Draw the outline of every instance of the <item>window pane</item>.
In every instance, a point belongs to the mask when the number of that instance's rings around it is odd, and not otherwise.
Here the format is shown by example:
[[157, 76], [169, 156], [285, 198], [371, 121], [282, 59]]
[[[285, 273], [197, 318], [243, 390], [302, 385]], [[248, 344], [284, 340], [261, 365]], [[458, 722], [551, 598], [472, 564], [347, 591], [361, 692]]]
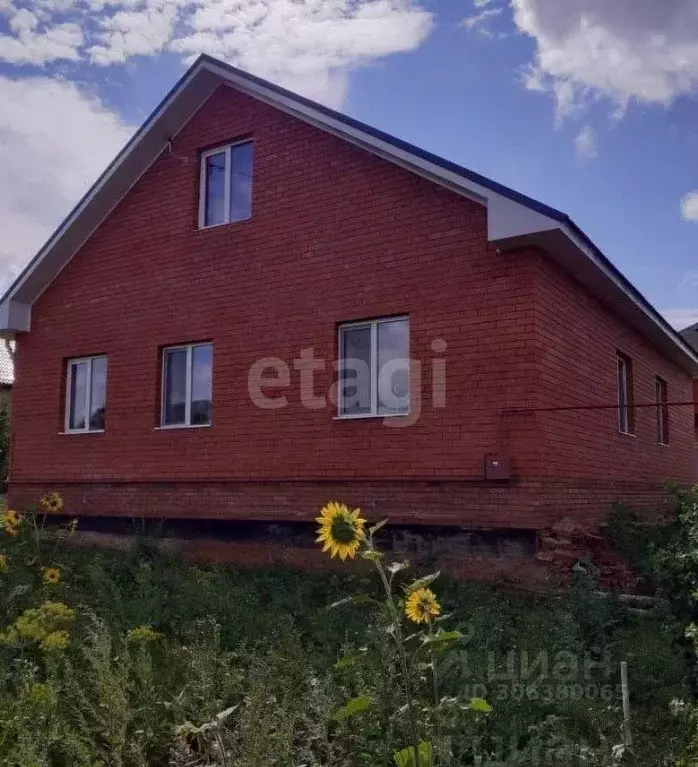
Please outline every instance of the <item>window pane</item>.
[[340, 398], [340, 414], [362, 414], [371, 412], [371, 373], [370, 369], [371, 349], [371, 326], [361, 326], [343, 329], [341, 333], [341, 347], [340, 351], [341, 361], [339, 388]]
[[382, 414], [391, 413], [404, 413], [409, 411], [409, 372], [408, 349], [409, 321], [405, 320], [384, 321], [378, 324], [377, 331], [378, 353], [378, 412]]
[[192, 394], [191, 411], [191, 424], [207, 424], [211, 422], [212, 382], [212, 348], [210, 344], [192, 347], [192, 381], [191, 390]]
[[204, 218], [206, 226], [225, 223], [225, 151], [217, 154], [209, 156], [205, 159], [205, 214]]
[[253, 142], [231, 146], [231, 178], [230, 201], [230, 221], [238, 221], [248, 219], [251, 215], [253, 159]]
[[164, 391], [163, 424], [167, 425], [184, 424], [186, 419], [186, 387], [187, 349], [165, 351]]
[[84, 429], [86, 421], [87, 379], [87, 362], [71, 363], [69, 372], [70, 378], [69, 426], [69, 429]]
[[91, 392], [90, 401], [90, 417], [89, 428], [99, 430], [104, 429], [105, 425], [106, 378], [107, 376], [107, 357], [99, 357], [92, 360]]

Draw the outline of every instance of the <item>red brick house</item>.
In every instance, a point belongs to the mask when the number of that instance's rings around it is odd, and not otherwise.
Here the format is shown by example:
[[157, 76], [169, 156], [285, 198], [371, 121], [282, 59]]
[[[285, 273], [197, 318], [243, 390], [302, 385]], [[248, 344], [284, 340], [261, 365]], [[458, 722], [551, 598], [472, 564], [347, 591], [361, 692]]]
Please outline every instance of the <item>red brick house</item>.
[[695, 437], [692, 408], [692, 379], [698, 376], [698, 356], [567, 216], [488, 179], [206, 56], [192, 66], [11, 287], [0, 303], [0, 330], [17, 341], [10, 502], [19, 507], [56, 488], [64, 495], [69, 514], [247, 520], [310, 520], [326, 499], [341, 499], [394, 522], [536, 530], [570, 514], [594, 523], [615, 499], [648, 506], [660, 502], [664, 480], [695, 481]]

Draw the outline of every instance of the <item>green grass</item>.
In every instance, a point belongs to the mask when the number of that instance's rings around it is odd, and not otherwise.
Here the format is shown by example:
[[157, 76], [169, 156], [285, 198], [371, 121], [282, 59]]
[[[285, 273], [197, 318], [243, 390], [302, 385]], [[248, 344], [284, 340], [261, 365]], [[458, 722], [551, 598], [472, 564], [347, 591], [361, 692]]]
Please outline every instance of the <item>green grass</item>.
[[[61, 585], [49, 588], [13, 541], [3, 542], [11, 570], [1, 578], [0, 629], [8, 626], [26, 609], [50, 599], [64, 602], [77, 611], [69, 648], [64, 652], [45, 653], [31, 646], [0, 648], [0, 765], [51, 766], [224, 764], [209, 730], [196, 731], [220, 712], [235, 706], [217, 731], [233, 766], [355, 765], [391, 765], [393, 751], [406, 743], [403, 723], [394, 715], [402, 696], [379, 611], [365, 604], [328, 609], [329, 604], [355, 593], [379, 596], [373, 577], [350, 575], [355, 569], [349, 562], [346, 574], [312, 574], [279, 569], [200, 568], [158, 555], [147, 544], [130, 554], [63, 548], [58, 556], [63, 576]], [[687, 661], [675, 643], [677, 634], [670, 619], [631, 616], [611, 599], [598, 600], [580, 586], [563, 598], [541, 598], [440, 578], [434, 587], [453, 624], [465, 635], [460, 647], [442, 662], [443, 693], [454, 696], [486, 698], [494, 709], [488, 717], [465, 713], [453, 721], [453, 765], [477, 764], [476, 755], [505, 764], [612, 764], [611, 747], [622, 742], [619, 661], [629, 660], [637, 765], [672, 765], [689, 735], [686, 723], [670, 715], [670, 700], [689, 698]], [[331, 717], [350, 697], [369, 694], [373, 705], [364, 713], [340, 722]], [[138, 626], [149, 626], [162, 636], [152, 643], [128, 643], [125, 634]]]

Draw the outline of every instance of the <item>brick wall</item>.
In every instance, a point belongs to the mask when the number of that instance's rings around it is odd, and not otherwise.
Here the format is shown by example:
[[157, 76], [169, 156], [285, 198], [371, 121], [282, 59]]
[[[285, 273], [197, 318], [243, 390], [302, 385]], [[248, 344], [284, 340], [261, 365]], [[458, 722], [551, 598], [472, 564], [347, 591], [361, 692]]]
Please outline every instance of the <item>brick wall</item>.
[[[646, 444], [644, 416], [638, 418], [636, 448], [619, 445], [614, 414], [554, 417], [537, 413], [503, 417], [502, 410], [581, 400], [614, 402], [609, 370], [615, 370], [615, 348], [627, 342], [643, 378], [658, 366], [669, 380], [671, 397], [686, 385], [680, 373], [654, 355], [536, 251], [499, 254], [486, 241], [486, 209], [224, 86], [220, 88], [174, 140], [173, 154], [162, 155], [34, 305], [31, 332], [19, 339], [16, 362], [11, 502], [20, 506], [48, 488], [61, 488], [74, 512], [192, 516], [309, 517], [322, 500], [336, 496], [425, 522], [530, 527], [590, 507], [596, 515], [623, 492], [654, 504], [666, 473], [684, 474], [686, 427], [672, 412], [673, 445], [637, 461]], [[329, 363], [316, 378], [316, 393], [329, 391], [339, 322], [409, 313], [411, 356], [422, 364], [422, 381], [413, 380], [413, 401], [420, 394], [422, 416], [409, 428], [391, 428], [379, 420], [338, 421], [332, 407], [310, 411], [300, 404], [297, 371], [282, 391], [289, 405], [279, 410], [258, 410], [247, 392], [247, 371], [259, 357], [280, 357], [291, 365], [301, 349], [311, 347]], [[207, 429], [158, 430], [160, 348], [165, 345], [206, 340], [214, 342], [213, 425]], [[255, 142], [253, 215], [250, 221], [197, 231], [198, 151], [251, 135]], [[100, 353], [109, 355], [106, 433], [62, 435], [65, 359]], [[482, 484], [483, 455], [489, 451], [508, 454], [515, 479], [509, 486]], [[432, 409], [430, 380], [433, 359], [446, 358], [446, 408]], [[603, 329], [604, 345], [586, 339], [584, 356], [577, 347], [590, 328]], [[607, 459], [625, 450], [622, 470]], [[431, 350], [435, 338], [447, 342], [445, 353]]]
[[[690, 402], [693, 398], [691, 377], [649, 347], [638, 333], [622, 323], [601, 303], [583, 290], [550, 259], [542, 258], [539, 263], [537, 303], [537, 333], [541, 343], [539, 399], [543, 407], [613, 405], [617, 402], [617, 351], [632, 359], [634, 400], [636, 405], [655, 403], [655, 379], [658, 375], [667, 382], [669, 402]], [[544, 413], [537, 415], [541, 430], [541, 460], [539, 476], [546, 477], [604, 478], [618, 482], [630, 479], [654, 481], [673, 479], [687, 485], [698, 480], [695, 468], [696, 444], [690, 406], [669, 407], [669, 445], [658, 442], [656, 407], [635, 407], [634, 436], [619, 433], [616, 409], [585, 410]]]

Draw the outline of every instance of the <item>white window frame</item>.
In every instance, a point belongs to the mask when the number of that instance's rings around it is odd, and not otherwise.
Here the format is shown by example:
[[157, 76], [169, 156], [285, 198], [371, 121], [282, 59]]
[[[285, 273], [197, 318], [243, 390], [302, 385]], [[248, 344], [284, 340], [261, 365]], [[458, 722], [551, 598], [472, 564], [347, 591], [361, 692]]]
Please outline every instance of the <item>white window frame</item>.
[[[92, 381], [92, 371], [93, 361], [104, 358], [107, 362], [107, 377], [108, 375], [108, 360], [107, 355], [101, 354], [91, 356], [68, 359], [66, 369], [66, 393], [64, 423], [64, 432], [68, 434], [103, 433], [105, 429], [96, 429], [90, 428], [91, 404], [92, 391], [91, 387]], [[70, 411], [72, 396], [72, 370], [75, 365], [87, 363], [86, 395], [85, 402], [85, 426], [82, 428], [70, 428]], [[105, 383], [105, 404], [106, 402], [106, 381]]]
[[[616, 357], [617, 383], [618, 411], [618, 431], [622, 434], [628, 436], [634, 436], [634, 418], [631, 412], [634, 396], [631, 388], [633, 383], [630, 368], [632, 364], [631, 358], [621, 352], [617, 352]], [[622, 403], [620, 397], [621, 387], [625, 394], [625, 404]]]
[[[339, 379], [337, 402], [337, 413], [336, 418], [344, 420], [367, 418], [405, 417], [410, 415], [411, 409], [411, 368], [408, 366], [408, 384], [407, 397], [409, 405], [406, 411], [399, 413], [378, 413], [378, 324], [405, 320], [408, 324], [408, 341], [407, 358], [409, 363], [410, 331], [408, 315], [391, 317], [384, 317], [368, 320], [343, 323], [338, 326], [337, 339], [338, 362], [337, 367]], [[370, 359], [371, 377], [371, 391], [370, 412], [354, 414], [342, 412], [343, 396], [343, 377], [344, 369], [343, 365], [344, 359], [342, 344], [343, 330], [362, 327], [370, 327], [371, 331], [370, 341], [371, 345]]]
[[[233, 223], [240, 223], [250, 218], [231, 221], [230, 216], [231, 164], [231, 151], [234, 147], [253, 143], [253, 139], [243, 139], [205, 151], [201, 154], [200, 167], [199, 200], [198, 223], [199, 229], [208, 229]], [[224, 211], [225, 215], [223, 222], [213, 224], [205, 224], [206, 208], [206, 162], [207, 158], [221, 153], [225, 153]]]
[[[213, 359], [213, 342], [200, 342], [189, 344], [181, 344], [164, 347], [162, 351], [161, 374], [161, 394], [160, 429], [195, 428], [204, 428], [212, 426], [212, 417], [207, 423], [191, 424], [191, 408], [193, 361], [193, 349], [201, 347], [210, 346], [212, 351], [212, 361]], [[169, 424], [165, 423], [166, 395], [166, 382], [165, 367], [168, 352], [180, 350], [187, 350], [185, 381], [185, 423]], [[213, 366], [210, 373], [213, 379]]]

